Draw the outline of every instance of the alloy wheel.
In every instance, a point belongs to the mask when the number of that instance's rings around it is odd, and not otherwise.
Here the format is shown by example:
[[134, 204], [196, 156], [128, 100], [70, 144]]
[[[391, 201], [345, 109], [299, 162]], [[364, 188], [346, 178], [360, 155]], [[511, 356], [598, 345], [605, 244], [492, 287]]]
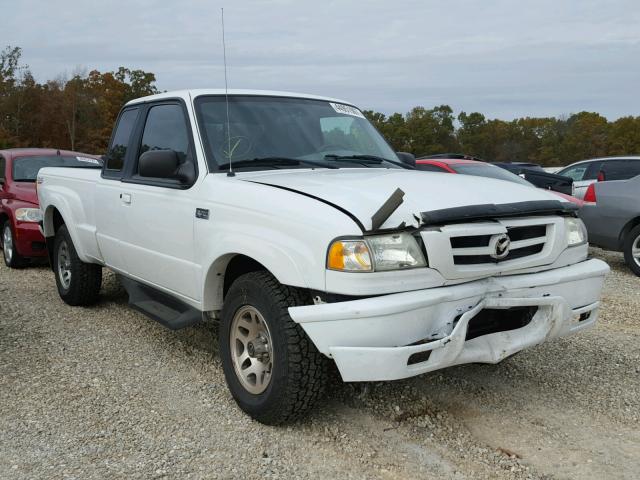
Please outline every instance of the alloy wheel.
[[230, 350], [235, 374], [242, 385], [249, 393], [259, 394], [265, 391], [269, 385], [272, 376], [273, 360], [272, 340], [268, 325], [263, 316], [255, 307], [246, 304], [236, 312], [232, 321], [230, 336]]
[[71, 259], [69, 250], [66, 240], [60, 243], [57, 254], [58, 275], [59, 279], [64, 289], [69, 289], [71, 281]]
[[13, 242], [12, 233], [9, 225], [7, 224], [3, 231], [3, 251], [6, 262], [10, 264], [13, 257]]

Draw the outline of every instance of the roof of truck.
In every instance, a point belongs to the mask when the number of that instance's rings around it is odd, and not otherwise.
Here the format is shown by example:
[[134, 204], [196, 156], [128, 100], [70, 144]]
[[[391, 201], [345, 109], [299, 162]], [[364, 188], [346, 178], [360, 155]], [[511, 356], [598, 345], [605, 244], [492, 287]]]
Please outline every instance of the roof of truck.
[[230, 95], [273, 96], [280, 97], [301, 98], [328, 101], [349, 105], [353, 103], [334, 98], [301, 93], [278, 91], [262, 90], [240, 89], [229, 89], [228, 92], [223, 89], [188, 89], [186, 90], [178, 90], [165, 92], [136, 99], [129, 101], [127, 105], [142, 103], [158, 100], [178, 97], [186, 99], [206, 95], [225, 95], [226, 92]]

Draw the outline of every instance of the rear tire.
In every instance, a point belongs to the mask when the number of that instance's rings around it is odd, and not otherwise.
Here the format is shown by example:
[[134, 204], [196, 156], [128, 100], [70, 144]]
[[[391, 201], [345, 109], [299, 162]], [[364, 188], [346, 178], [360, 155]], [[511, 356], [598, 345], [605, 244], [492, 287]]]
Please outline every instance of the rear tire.
[[102, 269], [100, 265], [82, 262], [78, 256], [66, 226], [62, 225], [56, 233], [54, 244], [53, 259], [54, 272], [59, 295], [66, 304], [73, 306], [88, 306], [97, 302], [102, 280]]
[[638, 225], [627, 234], [624, 240], [623, 250], [626, 263], [637, 276], [640, 276], [640, 225]]
[[3, 226], [0, 234], [4, 260], [7, 267], [14, 269], [22, 268], [27, 264], [27, 260], [18, 253], [15, 244], [15, 237], [10, 220], [6, 220]]
[[265, 271], [246, 273], [234, 281], [226, 297], [222, 311], [219, 338], [221, 359], [225, 376], [229, 389], [240, 408], [254, 419], [264, 424], [275, 425], [290, 422], [302, 416], [324, 394], [328, 376], [328, 359], [319, 352], [300, 326], [293, 321], [288, 313], [288, 307], [309, 304], [310, 298], [298, 289], [281, 285], [272, 275]]

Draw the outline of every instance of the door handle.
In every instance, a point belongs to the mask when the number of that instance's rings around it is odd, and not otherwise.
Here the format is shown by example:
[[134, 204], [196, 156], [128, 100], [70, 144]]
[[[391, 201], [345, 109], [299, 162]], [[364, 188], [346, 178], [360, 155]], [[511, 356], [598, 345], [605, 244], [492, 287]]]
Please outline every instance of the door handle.
[[127, 193], [121, 193], [120, 196], [122, 203], [127, 205], [131, 204], [131, 195]]

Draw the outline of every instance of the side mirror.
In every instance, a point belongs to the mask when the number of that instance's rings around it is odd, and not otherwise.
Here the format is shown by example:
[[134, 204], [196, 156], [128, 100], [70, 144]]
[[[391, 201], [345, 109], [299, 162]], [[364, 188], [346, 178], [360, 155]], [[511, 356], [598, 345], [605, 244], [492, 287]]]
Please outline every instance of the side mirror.
[[143, 153], [140, 157], [138, 163], [138, 169], [139, 175], [144, 177], [165, 178], [175, 178], [179, 164], [179, 159], [177, 153], [172, 150], [150, 150]]
[[416, 160], [415, 156], [411, 153], [405, 152], [396, 152], [397, 157], [398, 157], [401, 162], [412, 167], [416, 167]]

